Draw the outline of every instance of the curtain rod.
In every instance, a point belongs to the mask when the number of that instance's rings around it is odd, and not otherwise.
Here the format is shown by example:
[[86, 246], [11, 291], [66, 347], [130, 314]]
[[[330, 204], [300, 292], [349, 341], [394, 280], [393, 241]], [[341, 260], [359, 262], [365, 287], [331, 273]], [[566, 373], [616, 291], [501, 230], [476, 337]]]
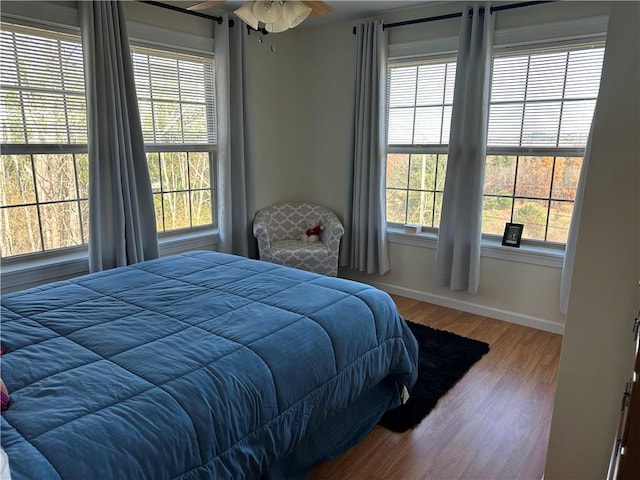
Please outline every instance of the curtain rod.
[[[383, 24], [383, 29], [391, 28], [416, 24], [447, 19], [462, 17], [462, 12], [457, 12], [455, 13], [447, 14], [410, 20], [387, 24]], [[490, 12], [492, 13], [496, 11], [506, 10], [541, 4], [554, 2], [556, 0], [540, 0], [536, 1], [531, 1], [490, 7]], [[354, 25], [353, 30], [353, 34], [356, 34], [356, 28]]]
[[[169, 4], [164, 3], [156, 1], [146, 0], [139, 0], [140, 3], [146, 4], [174, 11], [212, 20], [216, 21], [219, 25], [223, 22], [223, 18], [219, 16], [214, 16], [205, 14], [200, 12], [189, 10]], [[234, 24], [233, 19], [230, 19], [229, 23], [231, 27]]]

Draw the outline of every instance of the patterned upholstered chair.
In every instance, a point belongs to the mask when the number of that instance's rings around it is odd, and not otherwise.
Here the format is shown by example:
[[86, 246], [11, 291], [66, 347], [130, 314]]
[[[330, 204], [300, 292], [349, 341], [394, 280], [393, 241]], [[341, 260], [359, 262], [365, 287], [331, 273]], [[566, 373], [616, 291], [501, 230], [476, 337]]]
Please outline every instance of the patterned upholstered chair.
[[[285, 202], [263, 208], [255, 216], [253, 227], [253, 234], [257, 238], [260, 256], [261, 260], [332, 276], [337, 276], [339, 245], [344, 232], [344, 227], [333, 212], [324, 206], [309, 203]], [[310, 219], [320, 219], [324, 229], [321, 234], [319, 241], [311, 243], [302, 242], [301, 237], [306, 228], [306, 222]]]

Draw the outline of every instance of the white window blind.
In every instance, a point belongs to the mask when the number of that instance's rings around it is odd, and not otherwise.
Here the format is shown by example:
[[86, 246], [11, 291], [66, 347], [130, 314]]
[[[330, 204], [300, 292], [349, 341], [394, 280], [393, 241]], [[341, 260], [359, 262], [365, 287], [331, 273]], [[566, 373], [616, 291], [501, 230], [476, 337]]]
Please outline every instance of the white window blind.
[[2, 144], [87, 144], [86, 113], [82, 49], [79, 37], [50, 31], [46, 31], [2, 23], [0, 60], [2, 64], [0, 101], [1, 106]]
[[595, 45], [560, 51], [547, 50], [539, 51], [526, 51], [496, 57], [493, 63], [488, 140], [488, 146], [585, 148], [598, 92], [604, 49]]
[[216, 144], [214, 81], [214, 59], [209, 57], [187, 55], [164, 50], [157, 50], [133, 45], [132, 50], [136, 87], [145, 143], [152, 144]]
[[388, 145], [431, 145], [448, 144], [455, 77], [455, 62], [440, 61], [436, 62], [431, 62], [418, 65], [394, 67], [389, 69], [388, 108]]

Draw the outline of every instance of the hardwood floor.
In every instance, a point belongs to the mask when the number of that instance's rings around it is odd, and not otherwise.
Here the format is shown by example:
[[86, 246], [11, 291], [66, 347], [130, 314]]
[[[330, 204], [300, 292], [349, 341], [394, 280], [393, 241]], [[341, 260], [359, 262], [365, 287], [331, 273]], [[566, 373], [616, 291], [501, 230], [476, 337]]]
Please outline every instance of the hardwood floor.
[[400, 312], [406, 319], [487, 342], [491, 351], [474, 365], [464, 378], [442, 398], [434, 410], [414, 429], [402, 434], [393, 433], [377, 426], [365, 440], [338, 458], [315, 466], [308, 476], [309, 480], [331, 479], [438, 480], [450, 479], [489, 480], [541, 479], [544, 469], [560, 353], [561, 336], [394, 295]]

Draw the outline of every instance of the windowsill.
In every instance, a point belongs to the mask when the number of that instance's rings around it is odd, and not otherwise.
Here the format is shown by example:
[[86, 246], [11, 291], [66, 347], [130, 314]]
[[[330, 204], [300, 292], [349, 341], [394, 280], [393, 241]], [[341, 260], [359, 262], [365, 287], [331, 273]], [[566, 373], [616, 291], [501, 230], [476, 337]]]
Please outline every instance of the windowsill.
[[[529, 245], [525, 243], [518, 248], [503, 246], [500, 241], [487, 238], [483, 238], [481, 245], [481, 257], [493, 258], [522, 263], [526, 263], [557, 268], [562, 268], [564, 257], [564, 249], [537, 245]], [[399, 244], [425, 248], [436, 249], [437, 245], [437, 235], [429, 232], [423, 232], [416, 234], [405, 233], [402, 229], [390, 227], [387, 230], [387, 237], [389, 242]]]
[[[2, 261], [1, 277], [2, 293], [6, 293], [50, 282], [82, 275], [89, 272], [87, 247], [72, 248], [73, 251], [63, 250], [55, 254], [48, 252], [38, 255], [30, 255], [21, 260], [20, 258], [12, 258]], [[214, 249], [218, 242], [219, 237], [217, 228], [204, 228], [194, 231], [188, 231], [159, 234], [159, 256], [168, 256], [188, 251], [201, 249], [210, 250]]]

